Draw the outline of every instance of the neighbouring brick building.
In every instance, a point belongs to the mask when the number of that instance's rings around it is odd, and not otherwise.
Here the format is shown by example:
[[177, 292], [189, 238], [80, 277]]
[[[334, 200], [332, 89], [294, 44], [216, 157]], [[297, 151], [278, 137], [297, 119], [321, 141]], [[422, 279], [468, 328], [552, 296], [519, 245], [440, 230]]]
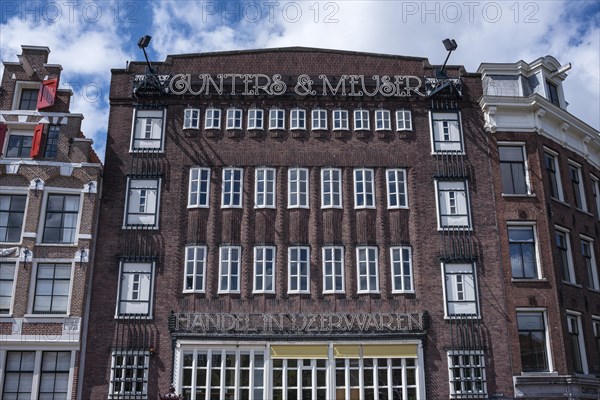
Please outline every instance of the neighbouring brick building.
[[0, 375], [0, 391], [2, 399], [75, 398], [78, 392], [85, 312], [92, 267], [90, 256], [93, 252], [101, 181], [102, 165], [92, 148], [92, 140], [85, 138], [80, 130], [82, 115], [68, 112], [72, 91], [58, 87], [62, 69], [60, 65], [47, 63], [50, 51], [47, 47], [23, 46], [18, 62], [5, 62], [0, 89]]

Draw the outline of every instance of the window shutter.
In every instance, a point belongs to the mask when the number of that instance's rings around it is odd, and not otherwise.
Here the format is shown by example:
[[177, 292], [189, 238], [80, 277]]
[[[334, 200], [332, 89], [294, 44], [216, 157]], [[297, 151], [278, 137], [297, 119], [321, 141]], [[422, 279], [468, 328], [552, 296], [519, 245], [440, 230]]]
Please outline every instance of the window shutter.
[[40, 154], [42, 135], [43, 137], [44, 124], [38, 124], [34, 129], [34, 133], [30, 155], [31, 158], [35, 158]]
[[8, 127], [4, 124], [0, 124], [0, 155], [2, 152], [3, 147], [4, 149], [4, 144]]
[[51, 78], [53, 79], [44, 80], [40, 89], [38, 93], [37, 108], [39, 110], [44, 109], [50, 107], [54, 105], [55, 99], [59, 81], [59, 78]]

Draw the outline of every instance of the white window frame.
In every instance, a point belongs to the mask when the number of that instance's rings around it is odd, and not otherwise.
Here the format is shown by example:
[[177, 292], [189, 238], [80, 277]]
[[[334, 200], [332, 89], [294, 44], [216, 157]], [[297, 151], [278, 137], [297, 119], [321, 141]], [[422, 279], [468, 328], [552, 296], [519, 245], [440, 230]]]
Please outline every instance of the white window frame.
[[[27, 192], [24, 192], [19, 189], [15, 190], [13, 188], [3, 187], [0, 190], [1, 196], [11, 197], [10, 202], [12, 204], [12, 197], [17, 196], [25, 196], [25, 201], [24, 208], [22, 214], [21, 227], [19, 235], [18, 241], [14, 242], [8, 241], [2, 241], [0, 237], [0, 243], [8, 244], [13, 243], [17, 244], [22, 242], [23, 233], [25, 225], [25, 221], [28, 207], [29, 203], [29, 197]], [[6, 223], [6, 234], [8, 234], [8, 224], [9, 218], [11, 214], [15, 213], [21, 214], [21, 211], [15, 211], [10, 209], [10, 203], [9, 208], [1, 211], [7, 214]]]
[[[131, 131], [130, 146], [129, 153], [152, 151], [164, 152], [166, 116], [166, 109], [156, 109], [152, 110], [140, 109], [134, 109], [133, 114]], [[142, 140], [142, 143], [148, 142], [151, 144], [142, 146], [135, 143]], [[152, 120], [160, 120], [160, 122], [157, 126], [152, 125]], [[148, 128], [150, 125], [150, 137], [148, 137]], [[161, 137], [154, 137], [158, 135]]]
[[578, 209], [582, 211], [587, 212], [588, 211], [587, 206], [586, 196], [584, 187], [584, 183], [582, 171], [582, 166], [569, 159], [568, 165], [569, 171], [569, 181], [573, 190], [573, 195], [575, 195], [574, 190], [576, 189], [572, 186], [575, 184], [571, 177], [571, 168], [575, 169], [577, 173], [577, 177], [579, 181], [577, 185], [577, 191], [579, 195], [580, 201], [580, 207], [574, 202], [573, 206]]
[[[121, 350], [115, 350], [112, 352], [111, 363], [111, 371], [109, 383], [109, 392], [108, 399], [122, 399], [137, 398], [148, 399], [148, 383], [149, 361], [150, 352], [144, 351], [123, 349]], [[122, 390], [116, 392], [115, 385], [117, 378], [121, 383], [130, 382], [137, 382], [141, 381], [143, 383], [143, 387], [142, 391], [136, 391], [130, 392]], [[138, 377], [137, 374], [142, 368], [139, 368], [139, 364], [131, 365], [127, 365], [125, 361], [131, 356], [136, 358], [143, 357], [143, 377]], [[117, 357], [122, 357], [125, 363], [117, 367], [116, 361]], [[126, 377], [128, 374], [124, 371], [131, 370], [132, 377]], [[121, 371], [122, 373], [119, 379], [116, 375], [117, 371]], [[122, 384], [121, 387], [126, 386]]]
[[[276, 273], [276, 246], [255, 246], [253, 253], [253, 293], [258, 294], [275, 293], [275, 287], [276, 281], [275, 277]], [[271, 274], [267, 274], [266, 265], [271, 262]], [[262, 288], [257, 288], [257, 283], [260, 281]], [[271, 258], [266, 257], [269, 250], [271, 253]], [[259, 275], [258, 270], [259, 265], [262, 271]], [[271, 285], [271, 289], [267, 289], [269, 281]], [[258, 254], [262, 252], [262, 255]]]
[[[407, 180], [407, 170], [400, 168], [391, 168], [386, 170], [387, 205], [388, 209], [405, 209], [409, 208], [408, 199]], [[402, 175], [402, 179], [400, 179], [400, 175]], [[391, 204], [395, 201], [395, 205]]]
[[[344, 251], [344, 246], [323, 246], [322, 250], [323, 294], [345, 293], [345, 274]], [[332, 289], [327, 289], [327, 279], [331, 280]], [[338, 279], [341, 284], [341, 289], [336, 289]], [[336, 254], [340, 255], [339, 259], [336, 258]], [[330, 274], [326, 273], [329, 268]], [[339, 273], [338, 274], [338, 268], [339, 266]]]
[[[27, 81], [17, 81], [15, 84], [12, 106], [12, 110], [20, 110], [20, 104], [23, 90], [26, 89], [34, 89], [38, 90], [38, 98], [39, 96], [39, 90], [41, 86], [41, 82]], [[32, 110], [21, 110], [22, 111], [37, 111], [37, 103], [36, 105], [36, 109]]]
[[[500, 147], [509, 147], [520, 148], [523, 159], [523, 169], [525, 185], [525, 193], [505, 193], [503, 184], [501, 183], [502, 190], [503, 196], [526, 196], [532, 194], [531, 187], [529, 169], [527, 154], [524, 142], [498, 142], [497, 144], [499, 157], [500, 175], [502, 181], [502, 171], [501, 166], [503, 162], [500, 156]], [[514, 181], [512, 178], [511, 181], [512, 182], [514, 187]], [[504, 162], [515, 163], [509, 161]], [[512, 175], [512, 169], [511, 172]]]
[[186, 108], [184, 111], [183, 128], [184, 130], [189, 129], [200, 129], [200, 109], [196, 108]]
[[[567, 265], [562, 267], [567, 269], [567, 271], [560, 271], [562, 281], [568, 283], [573, 284], [577, 284], [574, 267], [573, 256], [570, 231], [564, 227], [555, 226], [556, 235], [562, 235], [565, 241], [566, 249]], [[555, 239], [555, 245], [560, 253], [562, 250], [558, 246], [558, 236]], [[565, 272], [569, 273], [568, 274], [568, 279], [565, 279]]]
[[[159, 226], [161, 182], [161, 178], [136, 178], [128, 177], [127, 182], [125, 205], [123, 224], [123, 229], [135, 229], [142, 226], [157, 229], [160, 227]], [[151, 222], [147, 223], [142, 222], [138, 223], [130, 223], [130, 214], [140, 214], [142, 219], [146, 216], [153, 216], [153, 220], [149, 218]], [[142, 190], [156, 191], [155, 200], [155, 206], [145, 204], [148, 198], [148, 192], [142, 192]], [[132, 188], [132, 184], [136, 182], [156, 182], [156, 186], [136, 187]], [[140, 189], [140, 202], [135, 204], [129, 202], [136, 199], [131, 196], [132, 190]], [[138, 212], [134, 213], [131, 212], [130, 208], [136, 206], [137, 206]], [[151, 213], [146, 211], [146, 206], [150, 209], [154, 208]], [[141, 203], [143, 199], [144, 204]]]
[[[377, 246], [356, 246], [356, 262], [357, 292], [358, 294], [371, 293], [379, 293], [379, 264], [378, 259], [379, 255]], [[361, 282], [361, 277], [366, 277], [366, 287], [362, 287]], [[371, 287], [370, 279], [374, 276], [375, 280], [375, 288]], [[366, 263], [365, 274], [361, 274], [361, 266]], [[374, 263], [374, 275], [371, 272], [369, 267]], [[364, 260], [361, 260], [361, 255], [364, 251]], [[374, 251], [374, 258], [370, 258], [370, 254], [373, 254]]]
[[269, 130], [285, 130], [285, 110], [280, 108], [273, 108], [269, 110]]
[[[142, 316], [144, 318], [151, 319], [153, 314], [154, 282], [154, 277], [156, 268], [155, 261], [145, 262], [130, 260], [121, 260], [119, 268], [119, 279], [117, 291], [117, 298], [115, 312], [115, 319], [124, 319]], [[125, 278], [124, 274], [140, 275], [139, 279], [143, 277], [149, 279], [147, 286], [142, 285], [142, 281], [135, 282], [135, 276], [133, 283], [134, 286], [133, 291], [138, 291], [139, 299], [131, 298], [133, 293], [129, 291], [122, 293], [122, 288]], [[147, 311], [139, 313], [127, 312], [123, 312], [122, 308], [127, 305], [122, 303], [147, 303]], [[139, 274], [132, 270], [139, 267]], [[132, 268], [131, 271], [125, 271], [126, 268]], [[127, 297], [123, 298], [124, 293]]]
[[596, 211], [596, 216], [600, 221], [600, 179], [594, 175], [590, 175], [591, 182], [592, 194]]
[[[532, 230], [533, 235], [533, 239], [534, 253], [536, 260], [536, 277], [515, 277], [512, 273], [512, 263], [509, 259], [511, 270], [511, 276], [513, 281], [518, 281], [527, 280], [525, 281], [538, 280], [543, 279], [541, 264], [540, 254], [539, 243], [537, 232], [537, 226], [535, 222], [525, 221], [507, 221], [507, 238], [509, 246], [509, 253], [510, 251], [510, 245], [511, 243], [509, 230], [512, 228], [517, 229], [521, 229], [528, 228]], [[516, 243], [522, 243], [520, 242], [513, 242]]]
[[[450, 398], [462, 399], [463, 398], [474, 399], [479, 398], [481, 399], [488, 398], [486, 378], [485, 353], [481, 350], [449, 350], [447, 354], [449, 377]], [[455, 392], [454, 382], [469, 383], [473, 385], [478, 381], [481, 382], [482, 390], [478, 391], [467, 390]], [[453, 357], [459, 357], [460, 365], [454, 365]], [[480, 370], [481, 375], [481, 379], [474, 379], [477, 374], [474, 370]], [[474, 356], [480, 360], [480, 365], [473, 365]], [[463, 365], [463, 361], [466, 356], [468, 359], [468, 365]], [[461, 376], [455, 376], [454, 373], [459, 368]], [[469, 368], [469, 372], [462, 371]]]
[[[439, 180], [435, 179], [436, 200], [437, 218], [438, 230], [454, 229], [467, 230], [471, 230], [472, 228], [471, 214], [469, 193], [468, 180], [453, 181]], [[453, 224], [449, 222], [444, 224], [443, 218], [445, 217], [449, 219], [456, 218], [466, 219], [467, 224]], [[442, 216], [442, 211], [441, 196], [444, 196], [444, 207], [449, 209], [449, 213]], [[464, 204], [461, 206], [460, 196], [457, 195], [458, 192], [464, 192]], [[456, 186], [456, 190], [450, 190], [445, 187]], [[463, 184], [463, 190], [458, 187], [458, 183]], [[460, 208], [464, 208], [464, 212], [460, 212]], [[453, 208], [454, 208], [456, 212], [452, 212]], [[458, 217], [454, 217], [454, 215], [458, 215]], [[453, 196], [451, 192], [455, 193]]]
[[[39, 262], [35, 263], [35, 271], [34, 278], [32, 281], [32, 289], [31, 297], [30, 314], [56, 316], [58, 315], [63, 316], [70, 316], [70, 311], [72, 296], [74, 272], [74, 267], [72, 262], [69, 262], [57, 260], [51, 260], [47, 262]], [[69, 268], [69, 279], [68, 277], [69, 287], [66, 294], [67, 300], [64, 312], [61, 310], [57, 311], [49, 310], [36, 310], [36, 306], [38, 306], [38, 295], [37, 291], [40, 278], [40, 267], [50, 265], [54, 266], [54, 272], [56, 271], [56, 267], [59, 266], [63, 267], [68, 266]], [[60, 296], [54, 292], [55, 286], [57, 280], [54, 276], [52, 279], [44, 279], [52, 281], [52, 293], [49, 295], [39, 295], [41, 296], [50, 297], [53, 303], [55, 296]], [[59, 280], [64, 281], [67, 279], [63, 278]]]
[[[376, 181], [374, 169], [368, 168], [355, 168], [353, 172], [354, 180], [354, 209], [371, 209], [376, 208], [376, 198], [375, 187]], [[361, 195], [363, 199], [363, 204], [359, 204], [359, 198]], [[357, 178], [359, 173], [362, 173], [362, 179]], [[359, 185], [362, 185], [362, 190], [359, 190]]]
[[[593, 290], [600, 291], [600, 280], [597, 261], [594, 248], [594, 240], [589, 237], [584, 235], [580, 235], [580, 245], [581, 255], [584, 259], [584, 265], [586, 268], [587, 282], [588, 288]], [[587, 265], [586, 261], [586, 257], [583, 252], [583, 242], [586, 242], [589, 247], [590, 255], [590, 266]], [[592, 268], [590, 271], [589, 267], [591, 266]]]
[[[549, 174], [545, 161], [546, 155], [551, 156], [552, 158], [552, 162], [554, 170], [554, 181], [556, 184], [556, 188], [558, 197], [550, 196], [564, 203], [564, 190], [562, 184], [560, 169], [559, 158], [559, 154], [556, 152], [544, 146], [543, 152], [544, 150], [544, 173]], [[549, 180], [553, 178], [549, 176]]]
[[405, 109], [396, 110], [396, 131], [412, 131], [412, 114], [411, 110]]
[[575, 372], [575, 374], [588, 374], [589, 370], [587, 360], [587, 354], [586, 350], [585, 337], [582, 324], [582, 314], [579, 312], [570, 310], [566, 310], [566, 319], [567, 329], [566, 334], [570, 341], [570, 336], [572, 332], [572, 324], [575, 322], [577, 325], [577, 332], [580, 356], [581, 360], [582, 368], [582, 372]]
[[[429, 111], [429, 118], [431, 141], [431, 146], [432, 154], [439, 154], [450, 153], [465, 154], [461, 114], [460, 112]], [[450, 121], [456, 121], [458, 133], [457, 132], [458, 138], [452, 138], [453, 133], [451, 127]], [[441, 131], [436, 129], [437, 121], [441, 121]], [[444, 126], [444, 121], [449, 122]], [[456, 116], [456, 118], [451, 118], [452, 116]]]
[[[0, 262], [0, 271], [4, 265], [4, 267], [8, 267], [12, 266], [13, 270], [12, 273], [12, 277], [10, 277], [10, 272], [6, 271], [3, 276], [0, 272], [0, 287], [2, 290], [0, 293], [4, 298], [8, 298], [8, 308], [4, 309], [7, 312], [0, 312], [0, 317], [8, 317], [12, 315], [14, 302], [15, 299], [16, 283], [18, 268], [18, 264], [17, 260], [11, 260], [7, 258], [3, 258]], [[7, 286], [9, 287], [7, 291]]]
[[213, 107], [210, 107], [205, 110], [205, 129], [221, 129], [221, 109]]
[[[191, 167], [189, 174], [188, 197], [188, 208], [208, 208], [210, 200], [210, 191], [211, 169], [207, 167]], [[202, 196], [205, 196], [205, 202], [201, 201]], [[201, 190], [204, 184], [206, 190]], [[197, 177], [194, 179], [194, 174]]]
[[242, 121], [243, 115], [243, 110], [238, 108], [228, 108], [226, 116], [226, 130], [241, 130], [243, 125]]
[[[548, 321], [547, 310], [546, 308], [541, 308], [537, 307], [527, 308], [517, 307], [515, 310], [515, 322], [518, 334], [519, 329], [518, 322], [518, 314], [541, 314], [543, 319], [545, 335], [544, 334], [544, 339], [546, 350], [546, 354], [548, 367], [547, 371], [521, 371], [524, 373], [550, 372], [554, 371], [554, 367], [553, 363], [551, 347], [549, 327]], [[519, 346], [519, 357], [521, 357], [521, 350]]]
[[[310, 294], [310, 270], [311, 266], [310, 251], [310, 246], [290, 246], [288, 249], [288, 294]], [[292, 252], [296, 251], [299, 259], [292, 259]], [[302, 264], [305, 264], [306, 275], [302, 275]], [[301, 284], [303, 279], [306, 279], [306, 287], [304, 290]], [[292, 281], [296, 280], [296, 289], [292, 289]], [[306, 261], [300, 256], [306, 251]], [[295, 263], [296, 274], [292, 273], [293, 266]]]
[[[31, 149], [33, 146], [34, 129], [30, 128], [23, 129], [19, 128], [9, 128], [6, 132], [3, 148], [0, 148], [0, 150], [4, 159], [11, 159], [18, 160], [31, 159]], [[22, 154], [19, 156], [8, 156], [10, 136], [24, 137], [30, 137], [32, 141], [30, 150], [24, 154]], [[20, 146], [20, 151], [22, 151], [24, 147]]]
[[596, 353], [600, 358], [600, 316], [592, 315], [592, 323], [594, 338], [594, 342], [596, 349]]
[[391, 131], [391, 114], [390, 110], [377, 109], [375, 112], [375, 131]]
[[[80, 189], [62, 189], [62, 192], [45, 192], [44, 195], [43, 206], [41, 216], [39, 222], [39, 227], [38, 244], [63, 246], [68, 245], [75, 245], [78, 243], [81, 220], [83, 212], [83, 197]], [[45, 234], [47, 226], [46, 225], [48, 215], [48, 204], [50, 196], [78, 196], [79, 198], [77, 215], [77, 219], [74, 227], [73, 240], [72, 242], [64, 241], [60, 241], [54, 242], [46, 240]], [[72, 214], [72, 211], [64, 211], [64, 207], [62, 211], [63, 216], [67, 213]], [[64, 222], [64, 218], [60, 220]], [[66, 226], [62, 226], [63, 230]]]
[[[206, 272], [207, 250], [207, 246], [203, 245], [190, 245], [185, 247], [185, 253], [183, 285], [182, 293], [204, 293], [206, 284]], [[191, 287], [188, 287], [188, 281], [191, 281]], [[200, 285], [198, 285], [198, 281], [199, 277], [201, 281]]]
[[[243, 169], [234, 167], [227, 167], [223, 169], [222, 178], [223, 176], [222, 185], [222, 193], [221, 208], [242, 208], [243, 200]], [[225, 187], [226, 183], [226, 176], [227, 172], [232, 172], [232, 178], [229, 183], [231, 188], [229, 192], [226, 193]], [[234, 174], [239, 172], [239, 192], [234, 190], [236, 180]], [[239, 197], [239, 204], [234, 201], [236, 193]], [[227, 194], [229, 197], [229, 202], [225, 202]]]
[[[480, 318], [480, 306], [478, 288], [476, 264], [473, 262], [442, 262], [441, 265], [444, 301], [444, 315], [445, 319], [462, 318]], [[450, 311], [450, 302], [456, 303], [461, 302], [468, 303], [467, 307], [471, 308], [474, 304], [475, 312], [468, 313], [457, 311]], [[469, 281], [465, 277], [471, 276], [471, 284], [472, 289], [468, 291]], [[454, 293], [449, 293], [451, 288]], [[463, 298], [461, 299], [461, 292]]]
[[[336, 168], [327, 167], [321, 169], [321, 209], [334, 208], [343, 208], [342, 189], [343, 191], [342, 181], [343, 177], [341, 168]], [[326, 204], [325, 201], [325, 186], [327, 182], [331, 189], [328, 193], [330, 197], [330, 203]], [[338, 180], [332, 179], [332, 173], [337, 173], [339, 178]], [[326, 183], [325, 176], [325, 172], [329, 172], [329, 179]], [[337, 202], [334, 200], [338, 200]]]
[[354, 119], [354, 131], [370, 130], [370, 115], [369, 110], [363, 109], [357, 109], [353, 111]]
[[348, 110], [342, 109], [336, 109], [332, 111], [333, 121], [333, 131], [349, 131], [349, 114]]
[[299, 108], [294, 108], [290, 110], [290, 130], [306, 130], [306, 110]]
[[[218, 294], [240, 293], [241, 273], [241, 264], [242, 256], [241, 258], [242, 246], [232, 246], [228, 245], [226, 246], [220, 246], [219, 251], [219, 275]], [[233, 263], [237, 263], [237, 270], [235, 274], [232, 271], [232, 267]], [[223, 279], [226, 279], [227, 284], [225, 288], [223, 285]], [[233, 283], [235, 283], [237, 287], [236, 289], [232, 289]], [[237, 252], [237, 257], [234, 257], [234, 252]]]
[[[390, 258], [392, 293], [415, 293], [413, 277], [414, 273], [412, 262], [412, 248], [409, 246], [392, 246], [390, 249]], [[401, 283], [399, 288], [396, 284], [396, 279], [399, 279]], [[410, 287], [411, 288], [407, 288], [407, 282]], [[407, 274], [406, 268], [408, 268], [408, 272]]]
[[[302, 208], [306, 209], [309, 208], [309, 194], [310, 190], [309, 183], [309, 168], [294, 167], [288, 169], [288, 208]], [[291, 178], [294, 171], [296, 175], [296, 179]], [[295, 196], [296, 202], [293, 201], [293, 196]], [[304, 186], [304, 190], [300, 189]]]
[[327, 130], [327, 110], [318, 108], [311, 111], [311, 128], [314, 132], [314, 130]]
[[[255, 203], [254, 208], [276, 208], [276, 178], [277, 172], [275, 168], [264, 167], [260, 167], [255, 169]], [[262, 190], [259, 190], [259, 186], [262, 182]], [[262, 174], [262, 179], [258, 176]], [[262, 196], [262, 200], [258, 197]]]
[[252, 108], [248, 110], [247, 127], [248, 130], [264, 130], [264, 109]]

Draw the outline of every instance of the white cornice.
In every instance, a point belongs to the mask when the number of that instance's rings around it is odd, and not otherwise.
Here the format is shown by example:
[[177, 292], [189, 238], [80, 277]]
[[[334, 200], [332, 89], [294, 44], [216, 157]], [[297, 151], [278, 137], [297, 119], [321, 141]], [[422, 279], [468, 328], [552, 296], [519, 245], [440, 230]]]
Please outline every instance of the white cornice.
[[45, 117], [43, 116], [50, 117], [79, 117], [82, 119], [84, 118], [83, 114], [78, 113], [60, 112], [42, 112], [30, 110], [0, 110], [0, 115], [34, 116]]

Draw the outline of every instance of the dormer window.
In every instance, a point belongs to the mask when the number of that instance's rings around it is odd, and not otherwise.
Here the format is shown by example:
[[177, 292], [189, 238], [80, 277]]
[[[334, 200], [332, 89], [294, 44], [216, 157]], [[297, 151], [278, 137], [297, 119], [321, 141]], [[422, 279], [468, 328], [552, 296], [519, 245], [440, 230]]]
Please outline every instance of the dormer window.
[[550, 102], [559, 107], [560, 107], [560, 105], [558, 93], [558, 86], [548, 80], [546, 82], [547, 98]]
[[33, 89], [25, 88], [22, 89], [19, 103], [19, 110], [36, 110], [37, 106], [38, 89]]

